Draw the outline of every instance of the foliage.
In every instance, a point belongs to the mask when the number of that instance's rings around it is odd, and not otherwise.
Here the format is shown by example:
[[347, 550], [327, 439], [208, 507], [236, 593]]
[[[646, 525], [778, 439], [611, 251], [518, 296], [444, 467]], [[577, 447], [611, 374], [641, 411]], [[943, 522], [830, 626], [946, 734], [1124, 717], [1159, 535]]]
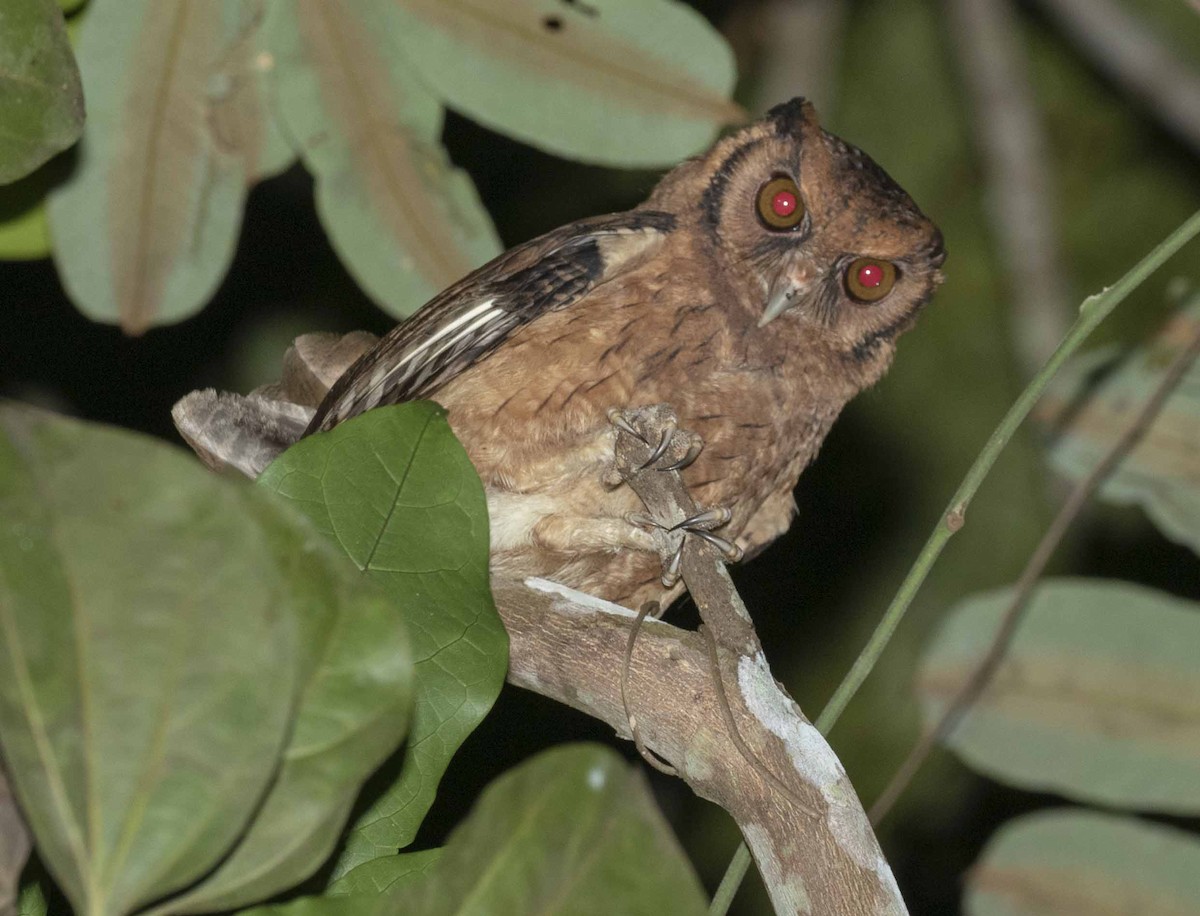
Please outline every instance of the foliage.
[[[945, 743], [969, 765], [1002, 782], [1113, 808], [1193, 816], [1200, 808], [1200, 685], [1194, 660], [1200, 656], [1200, 604], [1121, 582], [1096, 579], [1057, 579], [1041, 584], [1001, 665], [962, 722], [949, 735]], [[1025, 816], [1006, 826], [987, 848], [971, 876], [968, 899], [974, 913], [1089, 912], [1116, 893], [1132, 911], [1150, 914], [1184, 912], [1197, 895], [1189, 883], [1200, 854], [1200, 840], [1186, 833], [1145, 826], [1134, 819], [1066, 810]], [[1066, 371], [1042, 408], [1045, 420], [1059, 427], [1050, 455], [1055, 467], [1074, 481], [1084, 479], [1118, 440], [1176, 355], [1200, 334], [1200, 299], [1195, 299], [1154, 338], [1115, 365], [1088, 357]], [[1145, 433], [1101, 490], [1102, 498], [1143, 506], [1165, 534], [1197, 549], [1200, 518], [1196, 512], [1200, 446], [1200, 368], [1194, 363]], [[1011, 596], [1005, 591], [970, 597], [951, 612], [921, 661], [916, 688], [927, 724], [934, 723], [992, 643]], [[1081, 871], [1103, 876], [1102, 888], [1081, 888]]]
[[[0, 253], [19, 258], [43, 254], [38, 208], [28, 192], [48, 193], [54, 256], [64, 284], [76, 305], [93, 320], [116, 323], [131, 335], [192, 316], [209, 301], [231, 265], [249, 189], [300, 159], [316, 177], [317, 210], [336, 250], [361, 286], [391, 315], [406, 316], [433, 294], [500, 252], [499, 239], [467, 173], [453, 166], [440, 143], [445, 104], [462, 110], [507, 133], [561, 154], [613, 165], [667, 165], [705, 145], [718, 127], [744, 115], [728, 98], [735, 71], [727, 45], [697, 14], [674, 1], [597, 0], [545, 15], [535, 3], [483, 4], [377, 0], [220, 0], [210, 3], [92, 0], [78, 37], [78, 60], [88, 92], [89, 121], [72, 168], [10, 195], [0, 214]], [[77, 137], [76, 132], [49, 149], [54, 153]], [[21, 0], [38, 7], [52, 0]]]
[[0, 133], [0, 185], [23, 177], [78, 139], [84, 120], [82, 89], [79, 74], [67, 40], [62, 14], [52, 0], [10, 0], [0, 12], [0, 121], [5, 127]]

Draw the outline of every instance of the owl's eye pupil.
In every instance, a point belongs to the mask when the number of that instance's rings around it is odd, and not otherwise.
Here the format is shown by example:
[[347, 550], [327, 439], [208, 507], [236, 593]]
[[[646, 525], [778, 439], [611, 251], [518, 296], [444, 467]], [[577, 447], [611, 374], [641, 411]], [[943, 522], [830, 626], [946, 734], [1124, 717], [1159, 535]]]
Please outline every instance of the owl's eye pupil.
[[858, 284], [867, 289], [874, 289], [880, 286], [884, 281], [884, 271], [878, 264], [872, 263], [868, 263], [860, 266], [857, 273]]
[[795, 211], [798, 204], [798, 200], [795, 194], [786, 190], [780, 190], [774, 196], [771, 203], [772, 210], [778, 217], [788, 217]]

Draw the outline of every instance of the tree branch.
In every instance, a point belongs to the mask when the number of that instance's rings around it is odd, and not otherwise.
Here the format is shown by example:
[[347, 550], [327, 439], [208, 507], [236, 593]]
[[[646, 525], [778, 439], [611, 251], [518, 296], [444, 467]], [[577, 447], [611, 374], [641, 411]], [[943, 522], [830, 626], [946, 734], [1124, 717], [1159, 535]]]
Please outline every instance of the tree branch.
[[[631, 738], [631, 716], [646, 747], [671, 764], [696, 794], [725, 808], [738, 825], [756, 861], [777, 913], [841, 916], [907, 913], [901, 895], [844, 769], [824, 739], [772, 676], [752, 624], [716, 550], [701, 537], [687, 540], [682, 557], [682, 576], [699, 608], [706, 632], [688, 632], [654, 619], [644, 620], [627, 665], [628, 717], [622, 699], [622, 668], [635, 615], [632, 611], [543, 580], [493, 581], [493, 593], [510, 637], [510, 682], [564, 703], [606, 722], [622, 737]], [[656, 520], [672, 525], [695, 513], [695, 507], [675, 471], [640, 470], [650, 447], [624, 434], [617, 445], [618, 465]], [[653, 426], [664, 421], [665, 407], [633, 412]]]
[[[777, 914], [904, 914], [907, 910], [857, 797], [841, 765], [823, 739], [774, 680], [763, 656], [721, 659], [731, 710], [742, 738], [764, 765], [790, 784], [791, 794], [780, 791], [759, 771], [745, 762], [731, 739], [716, 698], [703, 635], [648, 618], [644, 623], [629, 665], [629, 704], [646, 746], [671, 763], [696, 794], [725, 808], [738, 824], [762, 873]], [[609, 724], [622, 738], [632, 738], [620, 694], [621, 664], [634, 612], [536, 578], [525, 583], [498, 581], [492, 583], [496, 602], [510, 637], [510, 682], [568, 705]], [[816, 821], [802, 811], [800, 802], [821, 814]]]

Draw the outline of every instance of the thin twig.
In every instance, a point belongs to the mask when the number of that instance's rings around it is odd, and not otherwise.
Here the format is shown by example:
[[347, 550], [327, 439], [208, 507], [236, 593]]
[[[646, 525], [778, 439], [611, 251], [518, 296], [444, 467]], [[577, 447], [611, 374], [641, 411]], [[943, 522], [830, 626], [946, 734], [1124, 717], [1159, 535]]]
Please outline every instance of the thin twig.
[[1032, 409], [1055, 374], [1106, 317], [1155, 270], [1200, 232], [1200, 211], [1187, 220], [1111, 287], [1085, 300], [1080, 309], [1080, 315], [1042, 370], [1032, 379], [998, 425], [965, 477], [864, 648], [816, 721], [817, 728], [826, 735], [871, 672], [948, 541], [964, 525], [966, 509], [1008, 442]]
[[954, 697], [935, 726], [922, 734], [868, 813], [871, 822], [876, 825], [886, 816], [935, 747], [948, 738], [987, 687], [1007, 652], [1030, 603], [1036, 585], [1067, 531], [1101, 485], [1141, 440], [1169, 397], [1200, 353], [1200, 332], [1199, 328], [1189, 343], [1171, 362], [1158, 385], [1128, 427], [1094, 468], [1074, 488], [1036, 547], [1016, 584], [1013, 596], [1001, 620], [988, 650]]

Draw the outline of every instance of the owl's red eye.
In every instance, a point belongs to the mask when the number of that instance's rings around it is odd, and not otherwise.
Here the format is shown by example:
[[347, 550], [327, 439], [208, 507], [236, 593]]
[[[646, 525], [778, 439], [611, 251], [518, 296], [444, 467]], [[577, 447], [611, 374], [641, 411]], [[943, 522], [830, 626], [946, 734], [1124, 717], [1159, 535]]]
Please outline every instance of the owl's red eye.
[[884, 298], [893, 288], [897, 274], [895, 266], [891, 262], [867, 258], [858, 258], [850, 263], [845, 274], [845, 283], [848, 294], [857, 301], [868, 303], [876, 302]]
[[759, 218], [766, 227], [773, 230], [789, 230], [797, 228], [802, 222], [805, 210], [798, 186], [792, 179], [785, 176], [776, 176], [760, 187], [756, 197], [756, 206]]

